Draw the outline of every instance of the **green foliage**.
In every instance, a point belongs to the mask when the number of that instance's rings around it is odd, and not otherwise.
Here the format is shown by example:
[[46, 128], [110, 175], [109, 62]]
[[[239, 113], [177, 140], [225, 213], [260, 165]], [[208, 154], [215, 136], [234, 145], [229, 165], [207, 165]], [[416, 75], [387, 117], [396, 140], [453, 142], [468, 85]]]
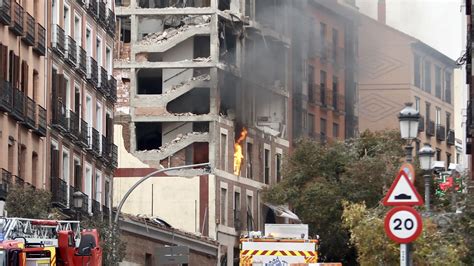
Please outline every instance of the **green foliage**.
[[341, 226], [341, 218], [343, 211], [343, 199], [352, 202], [364, 202], [371, 207], [377, 206], [385, 191], [391, 183], [403, 157], [403, 142], [400, 138], [398, 132], [366, 132], [361, 134], [360, 138], [324, 145], [308, 140], [302, 140], [298, 142], [293, 153], [285, 162], [283, 168], [284, 179], [278, 184], [264, 191], [264, 200], [278, 204], [287, 203], [295, 210], [304, 223], [309, 223], [311, 235], [319, 234], [321, 238], [321, 257], [329, 261], [339, 261], [347, 263], [355, 262], [355, 251], [351, 248], [349, 240], [349, 231]]
[[[126, 243], [121, 240], [120, 235], [120, 231], [117, 227], [113, 227], [108, 221], [102, 220], [99, 218], [92, 217], [81, 220], [81, 228], [94, 228], [99, 231], [99, 235], [101, 242], [101, 246], [103, 249], [103, 265], [118, 265], [118, 263], [122, 261], [125, 256]], [[113, 252], [115, 246], [116, 250], [116, 253]]]
[[[352, 204], [344, 201], [343, 223], [344, 227], [350, 230], [350, 242], [357, 248], [358, 262], [362, 265], [394, 265], [398, 264], [399, 258], [399, 245], [389, 239], [384, 232], [384, 216], [388, 209], [380, 206], [376, 208], [369, 209], [362, 203], [358, 203]], [[428, 217], [423, 220], [423, 232], [418, 239], [414, 242], [413, 259], [415, 265], [456, 265], [460, 265], [462, 259], [468, 250], [463, 239], [460, 235], [455, 226], [449, 230], [442, 230]]]
[[10, 217], [34, 218], [41, 219], [48, 219], [51, 210], [50, 208], [51, 196], [51, 192], [41, 189], [34, 189], [30, 187], [21, 187], [15, 185], [10, 188], [6, 201], [5, 209]]

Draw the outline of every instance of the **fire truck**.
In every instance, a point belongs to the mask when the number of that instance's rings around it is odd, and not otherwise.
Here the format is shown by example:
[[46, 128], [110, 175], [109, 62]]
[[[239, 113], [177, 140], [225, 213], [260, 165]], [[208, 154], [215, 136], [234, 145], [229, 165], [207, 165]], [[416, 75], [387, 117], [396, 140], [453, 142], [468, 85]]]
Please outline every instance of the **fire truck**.
[[97, 229], [87, 229], [81, 230], [79, 221], [37, 220], [39, 219], [13, 218], [0, 218], [0, 266], [60, 266], [64, 265], [73, 266], [79, 265], [102, 266], [102, 249], [99, 244], [99, 237]]
[[261, 232], [251, 232], [245, 237], [240, 240], [240, 266], [249, 266], [260, 265], [264, 266], [281, 265], [309, 265], [313, 263], [317, 263], [318, 257], [318, 239], [308, 239], [308, 225], [304, 224], [265, 224], [265, 234], [263, 237]]

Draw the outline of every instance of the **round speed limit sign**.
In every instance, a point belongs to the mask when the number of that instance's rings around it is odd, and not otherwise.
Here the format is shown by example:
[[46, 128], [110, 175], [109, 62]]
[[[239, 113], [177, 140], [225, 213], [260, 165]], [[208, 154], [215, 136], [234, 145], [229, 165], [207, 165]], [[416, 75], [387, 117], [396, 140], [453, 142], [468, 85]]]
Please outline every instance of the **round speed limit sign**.
[[422, 230], [422, 220], [420, 214], [416, 210], [411, 207], [405, 206], [399, 206], [390, 210], [386, 215], [384, 223], [386, 232], [390, 239], [398, 243], [402, 244], [411, 242], [415, 240], [420, 234]]

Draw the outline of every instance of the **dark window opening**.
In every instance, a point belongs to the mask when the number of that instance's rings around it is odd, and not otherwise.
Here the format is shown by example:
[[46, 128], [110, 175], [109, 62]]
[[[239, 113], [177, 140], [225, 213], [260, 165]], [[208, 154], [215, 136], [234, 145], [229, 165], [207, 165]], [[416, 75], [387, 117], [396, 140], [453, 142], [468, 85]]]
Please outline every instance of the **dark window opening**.
[[269, 184], [270, 182], [270, 150], [266, 149], [264, 149], [264, 182], [265, 184]]
[[276, 176], [277, 182], [278, 184], [281, 180], [281, 169], [282, 159], [282, 155], [280, 154], [276, 154]]
[[137, 94], [162, 94], [163, 84], [162, 69], [140, 69], [137, 74]]
[[415, 55], [414, 60], [414, 84], [416, 87], [421, 88], [421, 75], [420, 71], [421, 67], [420, 56]]
[[194, 39], [194, 58], [206, 58], [210, 57], [210, 37], [208, 36], [196, 36]]
[[233, 76], [229, 75], [224, 75], [223, 79], [222, 80], [219, 85], [220, 85], [221, 90], [220, 97], [221, 95], [220, 104], [220, 110], [219, 112], [224, 115], [228, 115], [230, 110], [235, 110], [236, 106], [236, 93], [238, 85], [239, 80]]
[[200, 115], [202, 114], [206, 114], [210, 112], [210, 88], [194, 88], [194, 89], [168, 103], [167, 107], [167, 111], [171, 113], [191, 113]]
[[203, 132], [201, 133], [209, 132], [209, 122], [193, 122], [193, 132]]
[[229, 64], [235, 64], [236, 56], [236, 49], [237, 37], [234, 32], [233, 28], [226, 25], [222, 25], [225, 22], [220, 22], [222, 27], [219, 27], [220, 49], [220, 59], [224, 61]]
[[441, 68], [437, 66], [435, 68], [435, 96], [440, 99], [441, 99]]
[[253, 147], [252, 143], [247, 143], [245, 158], [247, 167], [246, 168], [246, 176], [251, 179], [253, 178], [253, 174], [252, 159]]
[[131, 21], [129, 17], [118, 17], [117, 20], [118, 18], [120, 33], [120, 41], [124, 43], [130, 43], [131, 41]]
[[153, 266], [152, 261], [152, 254], [146, 253], [145, 256], [145, 266]]
[[193, 162], [194, 164], [205, 163], [209, 162], [209, 143], [205, 142], [197, 142], [193, 144]]
[[225, 10], [229, 10], [230, 8], [230, 6], [231, 0], [219, 0], [218, 7], [218, 9], [222, 11]]
[[426, 61], [424, 65], [424, 90], [429, 93], [431, 93], [431, 63], [427, 61]]
[[450, 103], [451, 103], [451, 74], [446, 72], [445, 75], [445, 102]]
[[308, 66], [308, 76], [307, 80], [308, 84], [308, 98], [309, 102], [313, 102], [315, 101], [314, 94], [314, 71], [315, 71], [313, 66], [309, 65]]
[[161, 123], [153, 122], [137, 122], [135, 124], [136, 146], [136, 150], [148, 150], [159, 149], [162, 145], [162, 127]]

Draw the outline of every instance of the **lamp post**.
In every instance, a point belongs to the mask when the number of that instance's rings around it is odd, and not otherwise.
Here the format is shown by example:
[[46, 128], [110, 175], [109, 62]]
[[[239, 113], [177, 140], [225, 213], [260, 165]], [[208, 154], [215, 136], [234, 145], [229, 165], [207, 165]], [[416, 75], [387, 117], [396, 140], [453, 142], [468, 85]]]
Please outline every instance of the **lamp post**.
[[424, 144], [424, 145], [419, 151], [420, 168], [424, 170], [425, 171], [424, 178], [425, 200], [425, 207], [427, 212], [430, 212], [430, 196], [431, 176], [432, 162], [435, 152], [431, 147], [431, 145], [427, 143]]
[[418, 111], [412, 107], [412, 103], [406, 103], [405, 108], [401, 110], [398, 116], [400, 127], [401, 138], [407, 140], [407, 145], [405, 146], [406, 158], [407, 163], [413, 161], [412, 153], [413, 147], [411, 144], [412, 140], [416, 138], [418, 133], [419, 120], [420, 116]]
[[79, 220], [80, 220], [80, 211], [83, 207], [83, 204], [84, 198], [82, 193], [78, 191], [77, 191], [73, 193], [73, 205], [76, 211], [76, 219]]
[[[418, 111], [412, 107], [412, 103], [406, 103], [404, 109], [401, 110], [398, 116], [400, 127], [401, 138], [407, 141], [407, 145], [405, 146], [406, 158], [406, 162], [410, 163], [413, 161], [413, 157], [412, 153], [413, 149], [412, 142], [417, 137], [418, 133], [418, 129], [420, 116]], [[400, 244], [400, 264], [403, 266], [407, 265], [411, 265], [410, 260], [410, 249], [411, 243], [406, 244]]]

